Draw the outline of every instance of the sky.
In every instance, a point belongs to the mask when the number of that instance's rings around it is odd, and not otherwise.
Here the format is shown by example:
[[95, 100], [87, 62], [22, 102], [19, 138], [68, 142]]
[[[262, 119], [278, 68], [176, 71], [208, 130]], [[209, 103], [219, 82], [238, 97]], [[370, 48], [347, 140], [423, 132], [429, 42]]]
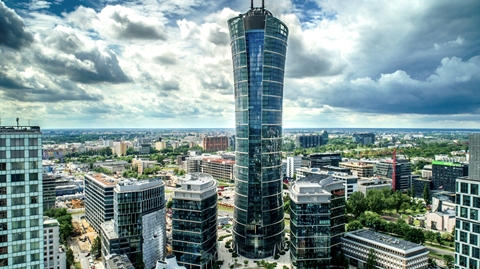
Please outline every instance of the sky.
[[[24, 126], [28, 123], [46, 128], [234, 128], [233, 72], [227, 20], [247, 11], [251, 5], [249, 0], [128, 0], [50, 0], [0, 0], [0, 108], [3, 125], [14, 125], [17, 117]], [[289, 26], [289, 35], [285, 76], [283, 126], [291, 128], [480, 128], [480, 0], [404, 0], [400, 1], [354, 0], [266, 0], [266, 8]], [[255, 6], [261, 5], [261, 0], [255, 0]]]

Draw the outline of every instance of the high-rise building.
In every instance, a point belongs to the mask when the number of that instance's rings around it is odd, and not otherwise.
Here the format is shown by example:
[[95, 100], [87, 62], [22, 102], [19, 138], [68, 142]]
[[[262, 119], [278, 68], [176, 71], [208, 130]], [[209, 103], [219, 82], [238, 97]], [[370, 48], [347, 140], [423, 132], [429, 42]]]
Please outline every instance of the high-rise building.
[[127, 255], [130, 260], [138, 259], [136, 256], [140, 254], [146, 268], [154, 268], [157, 261], [165, 259], [166, 247], [166, 215], [165, 192], [165, 185], [160, 177], [143, 180], [130, 180], [130, 179], [119, 181], [114, 188], [114, 216], [112, 220], [105, 222], [101, 224], [102, 254], [102, 259], [114, 253]]
[[290, 188], [290, 205], [291, 211], [290, 215], [291, 219], [290, 245], [291, 262], [298, 268], [330, 268], [332, 252], [340, 250], [341, 238], [345, 231], [345, 189], [343, 180], [336, 180], [331, 174], [312, 174], [304, 178], [297, 180]]
[[282, 249], [284, 245], [284, 216], [282, 194], [282, 105], [284, 74], [288, 32], [287, 26], [281, 21], [273, 16], [271, 12], [262, 7], [254, 7], [252, 2], [251, 10], [229, 20], [228, 24], [230, 33], [234, 75], [235, 116], [236, 136], [236, 149], [235, 196], [233, 234], [234, 246], [238, 254], [251, 258], [261, 258], [271, 256]]
[[321, 168], [328, 165], [335, 166], [339, 167], [339, 164], [342, 160], [340, 153], [313, 153], [315, 154], [310, 154], [306, 156], [302, 157], [302, 162], [301, 166], [303, 167], [314, 168]]
[[378, 162], [376, 165], [377, 176], [383, 177], [391, 179], [394, 183], [393, 190], [406, 190], [411, 188], [411, 163], [404, 159], [396, 159], [396, 166], [395, 181], [393, 178], [393, 160], [386, 160]]
[[30, 127], [17, 126], [13, 127], [0, 127], [0, 267], [13, 268], [28, 268], [37, 269], [44, 268], [43, 213], [43, 206], [42, 181], [43, 175], [41, 159], [42, 155], [42, 134], [39, 127]]
[[469, 166], [465, 164], [449, 162], [437, 161], [432, 161], [432, 185], [433, 190], [440, 190], [450, 192], [455, 192], [455, 183], [457, 178], [462, 177], [468, 176], [468, 170]]
[[98, 233], [100, 233], [100, 227], [102, 223], [112, 219], [114, 216], [114, 189], [118, 181], [115, 179], [102, 174], [87, 174], [85, 177], [85, 217], [93, 229]]
[[228, 148], [229, 138], [225, 136], [222, 136], [218, 137], [204, 137], [203, 142], [203, 147], [206, 152], [220, 151], [224, 151]]
[[374, 144], [375, 142], [375, 134], [371, 133], [354, 133], [352, 137], [353, 142], [356, 142], [364, 144], [364, 145], [369, 144]]
[[173, 209], [172, 228], [172, 242], [173, 252], [177, 259], [179, 264], [184, 266], [189, 269], [207, 269], [212, 268], [218, 257], [217, 250], [217, 192], [218, 182], [214, 180], [212, 176], [204, 173], [193, 173], [186, 175], [185, 181], [181, 182], [181, 187], [174, 190], [172, 211]]
[[286, 176], [292, 178], [294, 177], [294, 173], [295, 174], [297, 169], [301, 167], [302, 161], [302, 157], [300, 156], [288, 156], [287, 159]]
[[59, 244], [60, 240], [60, 226], [59, 222], [55, 219], [44, 217], [43, 223], [44, 237], [44, 269], [66, 269], [66, 248], [62, 245]]
[[470, 159], [469, 176], [457, 178], [455, 185], [456, 191], [456, 214], [455, 237], [455, 267], [463, 269], [470, 268], [479, 268], [480, 256], [479, 239], [480, 241], [480, 220], [479, 216], [480, 200], [480, 191], [479, 193], [480, 183], [479, 167], [480, 159], [480, 134], [470, 135], [469, 146]]
[[317, 147], [318, 146], [324, 145], [327, 143], [323, 140], [323, 136], [320, 134], [312, 134], [310, 135], [296, 135], [295, 137], [295, 141], [296, 147], [309, 148]]
[[52, 174], [48, 174], [44, 173], [43, 176], [42, 183], [43, 197], [43, 210], [46, 211], [54, 207], [55, 207], [56, 193], [56, 178], [57, 177]]

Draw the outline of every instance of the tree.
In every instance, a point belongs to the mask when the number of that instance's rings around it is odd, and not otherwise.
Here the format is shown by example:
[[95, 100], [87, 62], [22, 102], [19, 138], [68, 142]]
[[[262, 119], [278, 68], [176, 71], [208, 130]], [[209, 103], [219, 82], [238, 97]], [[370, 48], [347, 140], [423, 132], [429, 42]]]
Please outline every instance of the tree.
[[143, 260], [143, 256], [142, 252], [139, 252], [134, 255], [132, 263], [135, 268], [136, 269], [145, 269], [145, 265]]
[[418, 229], [411, 228], [405, 235], [405, 240], [418, 244], [423, 244], [425, 241], [425, 236], [422, 230]]
[[352, 193], [347, 201], [346, 208], [348, 213], [353, 214], [355, 218], [359, 217], [361, 213], [365, 212], [367, 209], [367, 201], [365, 200], [365, 196], [362, 192], [358, 191]]
[[249, 261], [248, 260], [244, 260], [245, 267], [248, 265]]
[[102, 244], [100, 236], [97, 236], [93, 241], [90, 252], [91, 252], [91, 254], [94, 258], [98, 258], [101, 254], [101, 252]]
[[366, 199], [365, 197], [368, 210], [376, 213], [380, 215], [382, 215], [385, 208], [385, 198], [383, 194], [380, 190], [377, 190], [373, 189], [375, 190], [370, 190], [367, 192]]
[[73, 264], [74, 266], [74, 254], [72, 249], [68, 247], [67, 246], [66, 258], [66, 262], [67, 268], [70, 268]]
[[286, 214], [290, 214], [290, 199], [288, 200], [284, 203], [284, 211]]
[[446, 254], [443, 255], [445, 262], [445, 266], [449, 269], [455, 268], [454, 267], [454, 257], [450, 255]]
[[436, 261], [432, 258], [428, 258], [428, 261], [429, 267], [436, 267], [437, 265]]
[[367, 260], [365, 265], [365, 269], [376, 269], [376, 261], [377, 257], [375, 253], [373, 248], [371, 248], [368, 254]]
[[425, 238], [426, 240], [431, 242], [432, 244], [434, 240], [435, 242], [435, 233], [431, 231], [426, 231], [425, 234]]
[[355, 221], [348, 223], [347, 228], [347, 232], [355, 231], [356, 230], [363, 229], [363, 225], [360, 222], [360, 221], [355, 220], [357, 221]]
[[430, 203], [430, 199], [429, 201], [430, 196], [429, 191], [427, 184], [426, 184], [424, 188], [423, 194], [423, 198], [425, 202], [426, 205], [429, 205]]
[[166, 205], [166, 208], [172, 208], [173, 204], [173, 201], [171, 200], [169, 200]]

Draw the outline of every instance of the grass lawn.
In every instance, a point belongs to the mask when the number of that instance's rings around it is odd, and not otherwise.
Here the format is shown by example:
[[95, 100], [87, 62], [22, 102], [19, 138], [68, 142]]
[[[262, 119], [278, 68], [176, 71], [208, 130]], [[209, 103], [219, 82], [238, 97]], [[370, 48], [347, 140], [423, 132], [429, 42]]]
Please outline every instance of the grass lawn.
[[82, 211], [68, 212], [72, 215], [85, 214], [85, 211], [83, 210]]
[[221, 210], [230, 212], [234, 212], [233, 207], [232, 209], [230, 208], [224, 207], [222, 206], [218, 206], [218, 210]]
[[75, 269], [82, 269], [81, 264], [80, 262], [75, 262], [74, 267], [75, 265]]
[[433, 245], [429, 243], [425, 242], [424, 245], [440, 249], [452, 252], [453, 254], [454, 252], [454, 250], [450, 248], [445, 247], [437, 245]]
[[437, 258], [444, 259], [443, 255], [435, 252], [430, 251], [428, 255], [431, 256], [433, 256]]
[[233, 186], [233, 184], [221, 183], [220, 181], [219, 186], [222, 187], [220, 186], [227, 187]]
[[169, 190], [165, 190], [165, 193], [173, 193], [173, 191]]

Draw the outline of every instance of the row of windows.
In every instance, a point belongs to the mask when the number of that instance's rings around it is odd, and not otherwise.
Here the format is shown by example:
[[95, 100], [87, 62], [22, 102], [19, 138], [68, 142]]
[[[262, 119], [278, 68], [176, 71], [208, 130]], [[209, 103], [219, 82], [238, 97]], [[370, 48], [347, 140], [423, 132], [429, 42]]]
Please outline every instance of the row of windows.
[[[25, 142], [25, 138], [10, 138], [10, 145], [11, 147], [18, 146], [26, 146]], [[38, 146], [38, 138], [28, 138], [28, 146]], [[0, 138], [0, 147], [7, 147], [6, 138]]]
[[[456, 206], [456, 215], [461, 217], [464, 218], [468, 218], [472, 220], [478, 220], [478, 210], [476, 209], [470, 209], [463, 207]], [[470, 215], [469, 213], [470, 210]]]
[[[10, 175], [0, 175], [0, 183], [13, 182], [22, 182], [26, 180], [25, 174], [12, 174]], [[37, 173], [29, 173], [28, 176], [28, 180], [31, 181], [35, 181], [39, 180], [39, 174]], [[9, 178], [10, 180], [10, 181], [8, 180]]]
[[[461, 182], [456, 182], [456, 192], [459, 192], [467, 194], [479, 195], [479, 188], [478, 184], [467, 183]], [[470, 189], [469, 187], [470, 184]]]
[[[25, 162], [10, 162], [11, 166], [10, 170], [25, 170]], [[35, 162], [27, 162], [27, 165], [28, 169], [37, 169], [41, 167], [41, 163], [37, 161], [33, 161]], [[0, 163], [0, 171], [7, 171], [7, 163]]]
[[[263, 81], [262, 84], [262, 94], [265, 95], [270, 95], [282, 97], [283, 95], [283, 85], [281, 82]], [[248, 88], [248, 82], [241, 82], [235, 84], [234, 89], [235, 93], [235, 97], [243, 96], [247, 96], [249, 95]]]

